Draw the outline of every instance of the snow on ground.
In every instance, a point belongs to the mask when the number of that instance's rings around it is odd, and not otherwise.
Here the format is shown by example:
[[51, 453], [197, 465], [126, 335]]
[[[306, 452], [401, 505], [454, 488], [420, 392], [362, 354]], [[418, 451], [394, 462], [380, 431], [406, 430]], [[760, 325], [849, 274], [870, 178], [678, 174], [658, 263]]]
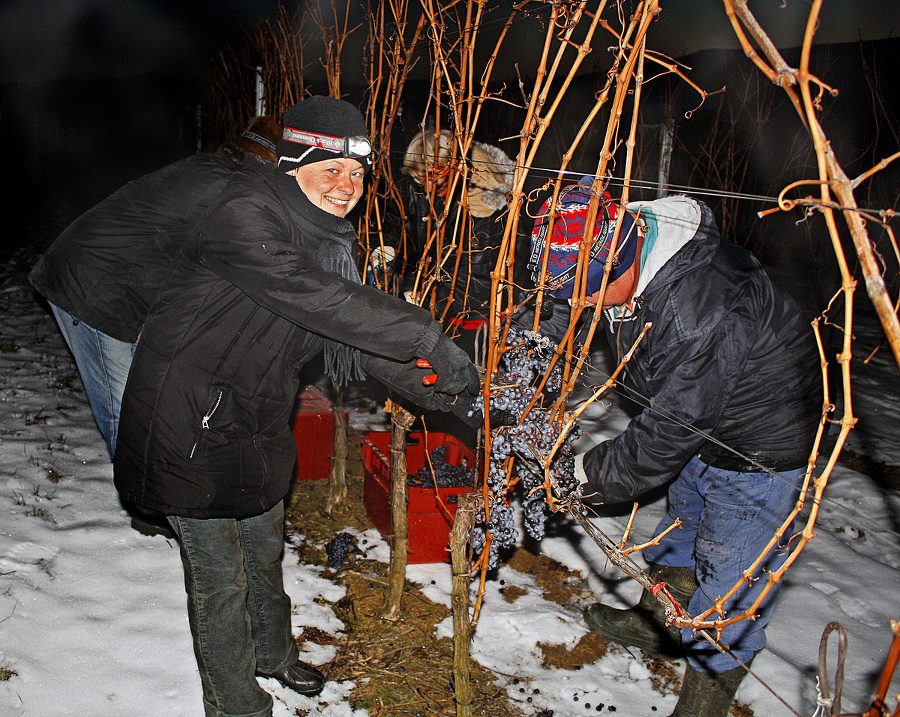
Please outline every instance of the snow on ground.
[[[53, 322], [32, 295], [21, 273], [8, 269], [0, 279], [0, 555], [0, 666], [16, 674], [0, 684], [0, 716], [199, 717], [202, 713], [200, 687], [187, 623], [181, 566], [176, 545], [160, 536], [148, 537], [133, 530], [113, 488], [111, 470], [72, 363]], [[849, 635], [844, 711], [862, 711], [876, 682], [890, 642], [889, 620], [900, 619], [897, 596], [900, 585], [899, 496], [840, 466], [832, 477], [814, 539], [789, 573], [769, 633], [769, 646], [755, 661], [752, 668], [802, 715], [815, 711], [815, 664], [819, 637], [827, 622], [838, 619]], [[574, 645], [586, 631], [578, 605], [562, 606], [544, 600], [530, 577], [504, 567], [490, 583], [472, 648], [474, 658], [495, 672], [526, 715], [552, 708], [556, 717], [614, 711], [624, 715], [668, 715], [677, 698], [655, 692], [641, 656], [616, 648], [598, 662], [576, 671], [542, 667], [538, 641]], [[603, 601], [626, 605], [636, 600], [640, 588], [604, 564], [603, 557], [584, 535], [564, 524], [542, 542], [542, 551], [584, 574]], [[312, 625], [336, 633], [342, 626], [330, 609], [314, 599], [338, 600], [343, 590], [322, 577], [322, 567], [299, 565], [289, 549], [284, 560], [286, 586], [295, 606], [295, 626]], [[276, 697], [275, 716], [284, 717], [301, 708], [313, 716], [363, 717], [345, 700], [352, 683], [330, 683], [319, 698], [304, 698], [269, 680], [263, 684]], [[434, 600], [449, 603], [450, 570], [447, 565], [410, 566], [408, 573]], [[738, 694], [760, 715], [790, 714], [760, 683], [747, 678]], [[604, 404], [589, 411], [594, 440], [615, 435], [627, 422], [620, 410]], [[649, 537], [665, 506], [659, 501], [640, 510], [634, 539]], [[619, 536], [627, 516], [607, 516], [595, 521], [609, 536]], [[499, 596], [500, 581], [523, 587], [527, 594], [510, 604]], [[366, 534], [372, 556], [386, 561], [388, 549], [373, 530]], [[331, 658], [329, 648], [312, 645], [305, 658], [321, 665]], [[881, 396], [897, 396], [893, 375], [878, 386]], [[896, 418], [898, 401], [881, 401], [881, 410]], [[354, 420], [359, 427], [374, 419], [365, 413]], [[900, 678], [895, 677], [889, 695], [900, 692]], [[449, 620], [438, 628], [442, 635], [451, 631]]]

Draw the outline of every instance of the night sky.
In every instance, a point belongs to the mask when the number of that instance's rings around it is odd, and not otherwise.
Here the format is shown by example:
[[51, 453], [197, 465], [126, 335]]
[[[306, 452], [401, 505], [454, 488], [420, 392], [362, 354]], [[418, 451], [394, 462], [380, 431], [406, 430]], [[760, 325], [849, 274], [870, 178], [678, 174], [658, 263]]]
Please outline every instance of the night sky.
[[[0, 9], [0, 82], [44, 82], [66, 77], [118, 77], [151, 72], [190, 73], [200, 68], [214, 43], [223, 36], [237, 36], [263, 18], [274, 17], [277, 0], [6, 0]], [[738, 48], [720, 0], [662, 0], [660, 18], [651, 30], [650, 43], [654, 48], [676, 57], [706, 48]], [[896, 0], [825, 0], [815, 41], [825, 43], [885, 38], [900, 35], [900, 2]], [[799, 45], [809, 8], [809, 0], [763, 0], [749, 5], [779, 48]], [[509, 0], [496, 0], [491, 18], [505, 18]], [[534, 24], [526, 21], [514, 33], [514, 37], [529, 37]], [[516, 44], [518, 61], [529, 61], [520, 51], [536, 45], [533, 41]], [[356, 20], [363, 18], [361, 1], [351, 4]], [[545, 4], [537, 1], [532, 5], [537, 11]], [[296, 3], [286, 0], [285, 7], [294, 7]]]

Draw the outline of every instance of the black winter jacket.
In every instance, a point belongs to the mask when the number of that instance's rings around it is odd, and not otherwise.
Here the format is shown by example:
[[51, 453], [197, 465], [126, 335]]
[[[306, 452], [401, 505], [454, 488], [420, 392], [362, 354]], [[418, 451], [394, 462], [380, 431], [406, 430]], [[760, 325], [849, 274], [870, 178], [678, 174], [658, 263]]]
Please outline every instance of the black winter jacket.
[[121, 341], [132, 343], [137, 340], [149, 310], [179, 257], [181, 246], [240, 164], [225, 152], [198, 153], [128, 183], [78, 218], [57, 238], [32, 269], [29, 278], [33, 286], [49, 301], [95, 329]]
[[620, 436], [596, 446], [581, 457], [588, 482], [584, 492], [603, 502], [627, 501], [675, 477], [694, 455], [712, 466], [743, 472], [758, 472], [761, 466], [778, 471], [805, 466], [822, 407], [820, 367], [811, 330], [791, 298], [773, 286], [760, 264], [747, 250], [721, 241], [710, 211], [704, 205], [702, 219], [696, 234], [663, 266], [637, 299], [633, 317], [608, 325], [608, 336], [619, 359], [631, 348], [647, 321], [653, 324], [626, 367], [625, 392], [646, 406]]
[[115, 485], [124, 498], [145, 509], [194, 518], [245, 518], [267, 511], [288, 494], [295, 460], [295, 446], [290, 426], [302, 366], [321, 349], [325, 337], [362, 349], [365, 371], [429, 409], [434, 390], [422, 386], [423, 370], [415, 368], [415, 357], [427, 355], [439, 340], [440, 326], [425, 310], [320, 268], [316, 253], [321, 241], [340, 241], [349, 252], [356, 238], [351, 224], [312, 205], [297, 187], [302, 215], [294, 221], [276, 191], [276, 167], [251, 158], [226, 187], [209, 214], [184, 247], [183, 256], [148, 319], [136, 351], [123, 401], [115, 460]]
[[[490, 273], [496, 265], [505, 225], [504, 221], [498, 221], [499, 211], [487, 217], [470, 216], [471, 228], [459, 228], [458, 236], [463, 238], [463, 251], [459, 264], [456, 283], [452, 283], [457, 255], [456, 251], [443, 266], [442, 279], [435, 287], [435, 314], [440, 317], [450, 302], [446, 317], [475, 320], [487, 318], [489, 314], [491, 278]], [[430, 233], [434, 234], [437, 221], [444, 212], [445, 202], [443, 198], [437, 197], [433, 209], [421, 184], [408, 175], [397, 181], [396, 186], [405, 207], [407, 243], [404, 256], [398, 255], [394, 270], [403, 276], [403, 289], [411, 289], [416, 276], [417, 264], [422, 258]], [[401, 232], [401, 219], [396, 203], [389, 200], [385, 214], [383, 242], [400, 250]], [[444, 243], [448, 243], [457, 223], [458, 209], [455, 202], [445, 222], [446, 228]], [[428, 252], [432, 259], [429, 267], [433, 269], [436, 247], [433, 243]]]

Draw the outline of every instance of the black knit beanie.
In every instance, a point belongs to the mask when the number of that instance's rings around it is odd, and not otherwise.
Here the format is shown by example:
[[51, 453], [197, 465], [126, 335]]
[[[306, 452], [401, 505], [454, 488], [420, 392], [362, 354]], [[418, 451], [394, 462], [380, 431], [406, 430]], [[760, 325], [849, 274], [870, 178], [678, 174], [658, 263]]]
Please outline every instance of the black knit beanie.
[[358, 161], [366, 172], [370, 171], [372, 162], [371, 152], [364, 156], [358, 156], [363, 153], [356, 150], [356, 143], [352, 144], [350, 154], [342, 151], [346, 138], [367, 138], [367, 129], [364, 118], [358, 109], [346, 101], [326, 96], [313, 96], [294, 105], [285, 114], [283, 120], [284, 129], [282, 137], [276, 147], [279, 169], [288, 170], [311, 163], [342, 156], [347, 156]]

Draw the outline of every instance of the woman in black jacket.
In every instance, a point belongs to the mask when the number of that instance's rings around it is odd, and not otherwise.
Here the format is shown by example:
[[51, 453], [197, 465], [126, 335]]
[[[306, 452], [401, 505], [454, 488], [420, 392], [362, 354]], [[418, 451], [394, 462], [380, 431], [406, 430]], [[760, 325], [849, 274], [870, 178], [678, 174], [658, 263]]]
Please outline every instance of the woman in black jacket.
[[[324, 683], [321, 672], [299, 660], [290, 627], [290, 602], [282, 587], [283, 501], [290, 487], [296, 451], [290, 425], [302, 365], [324, 349], [327, 374], [338, 383], [369, 374], [425, 408], [446, 408], [460, 393], [477, 391], [477, 373], [468, 358], [444, 334], [428, 312], [361, 283], [354, 262], [355, 232], [345, 216], [359, 200], [372, 155], [361, 113], [345, 101], [315, 96], [292, 107], [284, 117], [284, 136], [277, 146], [278, 164], [250, 163], [229, 182], [207, 217], [185, 245], [184, 254], [144, 327], [124, 396], [114, 479], [121, 496], [141, 508], [166, 514], [179, 539], [185, 570], [189, 615], [208, 717], [268, 717], [273, 703], [254, 676], [273, 677], [302, 694], [317, 695]], [[434, 368], [418, 368], [417, 358]]]
[[[434, 307], [434, 314], [449, 326], [459, 345], [474, 355], [475, 332], [488, 322], [491, 294], [491, 271], [495, 268], [505, 227], [502, 216], [507, 206], [506, 194], [511, 190], [514, 164], [499, 147], [473, 141], [467, 160], [469, 170], [466, 191], [467, 213], [460, 212], [459, 189], [448, 199], [453, 135], [445, 130], [436, 135], [433, 129], [420, 132], [411, 140], [405, 153], [402, 174], [395, 187], [404, 211], [393, 201], [388, 200], [383, 226], [382, 245], [373, 249], [376, 267], [384, 255], [393, 262], [392, 273], [400, 279], [402, 292], [416, 292], [416, 303]], [[457, 248], [448, 253], [451, 240], [456, 242]]]

